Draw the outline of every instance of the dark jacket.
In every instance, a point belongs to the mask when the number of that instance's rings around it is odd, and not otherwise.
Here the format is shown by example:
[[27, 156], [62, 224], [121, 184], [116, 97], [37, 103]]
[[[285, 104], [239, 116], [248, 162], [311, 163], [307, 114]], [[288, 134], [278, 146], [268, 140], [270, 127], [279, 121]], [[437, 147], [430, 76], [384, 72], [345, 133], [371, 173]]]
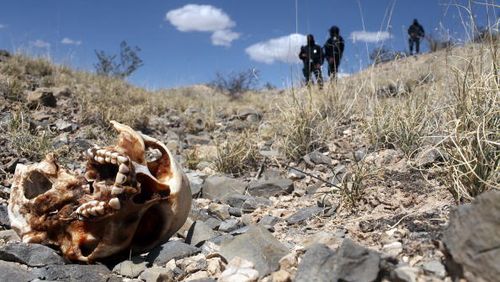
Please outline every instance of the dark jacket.
[[415, 39], [421, 38], [425, 36], [425, 32], [422, 26], [418, 23], [414, 23], [409, 27], [408, 32], [409, 37]]
[[299, 58], [304, 62], [304, 66], [309, 64], [313, 65], [313, 66], [318, 64], [322, 65], [324, 60], [323, 55], [322, 49], [319, 45], [315, 44], [311, 46], [310, 45], [306, 45], [302, 46], [299, 54]]
[[344, 51], [344, 40], [342, 36], [338, 35], [337, 36], [331, 37], [325, 42], [324, 47], [324, 53], [325, 57], [329, 62], [330, 58], [334, 58], [335, 59], [337, 64], [339, 63]]

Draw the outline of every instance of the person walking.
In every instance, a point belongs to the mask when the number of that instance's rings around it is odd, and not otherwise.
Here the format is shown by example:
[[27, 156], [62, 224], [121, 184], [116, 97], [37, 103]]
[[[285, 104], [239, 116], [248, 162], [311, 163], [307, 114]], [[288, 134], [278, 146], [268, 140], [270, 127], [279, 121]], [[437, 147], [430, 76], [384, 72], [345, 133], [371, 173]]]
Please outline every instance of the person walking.
[[343, 37], [340, 34], [340, 29], [336, 26], [332, 26], [329, 30], [330, 37], [327, 40], [324, 45], [324, 53], [326, 60], [328, 64], [328, 76], [331, 78], [335, 78], [337, 73], [344, 50], [344, 46], [345, 46]]
[[414, 45], [415, 47], [416, 54], [419, 54], [420, 48], [420, 39], [424, 37], [425, 36], [425, 32], [423, 28], [419, 23], [417, 19], [414, 19], [413, 24], [409, 27], [408, 31], [409, 39], [409, 47], [410, 55], [413, 55], [413, 49]]
[[323, 83], [323, 79], [322, 77], [321, 66], [324, 62], [322, 48], [318, 45], [315, 42], [314, 36], [311, 34], [307, 34], [307, 45], [302, 46], [299, 54], [299, 58], [303, 61], [304, 66], [303, 69], [303, 73], [305, 80], [306, 84], [309, 84], [311, 80], [311, 73], [314, 73], [317, 82], [321, 90]]

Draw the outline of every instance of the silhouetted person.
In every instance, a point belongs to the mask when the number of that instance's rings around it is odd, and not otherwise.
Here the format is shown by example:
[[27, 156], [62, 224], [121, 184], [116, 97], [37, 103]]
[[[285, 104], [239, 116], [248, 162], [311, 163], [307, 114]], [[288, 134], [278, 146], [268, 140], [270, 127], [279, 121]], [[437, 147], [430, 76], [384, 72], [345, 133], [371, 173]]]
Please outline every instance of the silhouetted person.
[[328, 74], [331, 78], [335, 78], [336, 74], [337, 74], [340, 63], [344, 50], [344, 39], [339, 35], [340, 31], [337, 26], [333, 26], [329, 29], [330, 37], [325, 43], [324, 46], [324, 53], [326, 60], [328, 64]]
[[415, 45], [416, 54], [418, 54], [420, 50], [420, 39], [424, 37], [425, 36], [425, 32], [422, 26], [419, 24], [417, 19], [414, 19], [413, 24], [409, 27], [408, 31], [409, 39], [409, 45], [410, 55], [413, 55], [413, 46]]
[[314, 73], [317, 81], [321, 89], [323, 84], [323, 80], [321, 70], [321, 66], [323, 63], [323, 56], [321, 47], [315, 43], [314, 36], [310, 33], [307, 37], [307, 45], [302, 46], [298, 57], [302, 60], [304, 65], [303, 72], [305, 79], [306, 84], [309, 84], [311, 77], [311, 73]]

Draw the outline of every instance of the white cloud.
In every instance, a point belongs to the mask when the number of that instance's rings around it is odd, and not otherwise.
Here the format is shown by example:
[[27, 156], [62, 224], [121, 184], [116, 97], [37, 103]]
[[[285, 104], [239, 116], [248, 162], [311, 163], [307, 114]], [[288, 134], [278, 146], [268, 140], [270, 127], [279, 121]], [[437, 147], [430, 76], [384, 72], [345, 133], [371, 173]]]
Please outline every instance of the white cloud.
[[232, 31], [230, 30], [217, 30], [211, 35], [212, 44], [218, 46], [224, 46], [229, 47], [231, 44], [231, 42], [239, 38], [241, 34]]
[[50, 48], [51, 44], [45, 41], [38, 39], [35, 41], [30, 43], [35, 47], [40, 48], [48, 48], [46, 49]]
[[200, 32], [212, 32], [211, 40], [213, 45], [229, 47], [232, 42], [240, 37], [240, 34], [231, 30], [236, 24], [223, 10], [210, 5], [203, 5], [189, 4], [180, 8], [169, 11], [166, 13], [165, 20], [171, 23], [178, 30], [182, 32], [189, 32], [193, 31]]
[[75, 45], [77, 46], [82, 44], [82, 41], [78, 40], [74, 40], [66, 37], [61, 40], [62, 45], [63, 44], [68, 45]]
[[359, 41], [360, 42], [375, 43], [387, 40], [393, 37], [389, 32], [385, 31], [380, 32], [380, 31], [376, 32], [362, 31], [355, 31], [351, 33], [349, 38], [355, 43]]
[[277, 61], [288, 63], [296, 63], [301, 61], [298, 58], [298, 54], [301, 46], [306, 44], [306, 36], [301, 34], [294, 33], [289, 35], [271, 39], [267, 41], [257, 43], [250, 46], [245, 50], [250, 57], [252, 59], [256, 61], [271, 64]]

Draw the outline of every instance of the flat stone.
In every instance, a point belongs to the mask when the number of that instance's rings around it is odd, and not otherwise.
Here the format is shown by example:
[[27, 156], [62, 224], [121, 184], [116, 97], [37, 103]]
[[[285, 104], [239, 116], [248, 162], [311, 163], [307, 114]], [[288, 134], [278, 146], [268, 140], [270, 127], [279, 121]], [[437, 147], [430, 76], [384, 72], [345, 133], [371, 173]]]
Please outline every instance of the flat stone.
[[222, 221], [218, 219], [212, 217], [206, 220], [205, 219], [205, 224], [209, 226], [212, 230], [218, 229], [218, 228], [221, 224]]
[[255, 196], [268, 198], [274, 196], [278, 196], [288, 194], [290, 194], [294, 189], [293, 181], [289, 179], [279, 179], [275, 178], [275, 179], [264, 180], [260, 180], [252, 182], [250, 184], [247, 191], [250, 195]]
[[382, 252], [383, 252], [391, 256], [395, 257], [400, 254], [403, 250], [403, 247], [401, 242], [396, 242], [398, 241], [384, 245], [382, 248]]
[[72, 123], [59, 119], [54, 124], [57, 130], [60, 131], [64, 132], [68, 132], [72, 131], [74, 125]]
[[[423, 270], [427, 273], [431, 273], [440, 278], [444, 278], [446, 275], [446, 270], [444, 266], [441, 262], [435, 260], [424, 263], [422, 266]], [[496, 259], [499, 259], [500, 257], [499, 258]]]
[[211, 176], [206, 179], [202, 189], [202, 193], [203, 197], [212, 200], [222, 200], [226, 197], [233, 195], [242, 195], [245, 191], [247, 184], [240, 180], [223, 176]]
[[207, 145], [211, 143], [211, 141], [210, 136], [206, 135], [201, 136], [189, 134], [187, 134], [185, 139], [187, 143], [189, 146], [200, 145]]
[[443, 153], [433, 146], [424, 146], [417, 154], [414, 159], [413, 161], [416, 167], [425, 168], [429, 167], [433, 164], [443, 159]]
[[200, 249], [182, 242], [178, 241], [170, 241], [155, 248], [147, 254], [146, 260], [151, 263], [161, 266], [165, 264], [172, 259], [178, 259], [186, 257], [197, 254], [201, 251]]
[[311, 206], [313, 207], [309, 207], [303, 208], [299, 210], [295, 213], [286, 218], [286, 222], [289, 224], [296, 224], [304, 221], [309, 219], [322, 213], [324, 209], [316, 206]]
[[344, 239], [343, 243], [336, 252], [322, 244], [317, 244], [310, 247], [304, 255], [297, 271], [295, 281], [299, 282], [314, 281], [357, 281], [361, 282], [376, 281], [379, 273], [380, 255], [374, 251], [365, 248], [356, 244], [349, 239]]
[[170, 281], [174, 281], [174, 277], [175, 275], [173, 271], [169, 269], [162, 267], [152, 266], [154, 267], [149, 268], [145, 270], [140, 274], [139, 279], [140, 279], [147, 282]]
[[338, 231], [335, 233], [328, 232], [324, 231], [320, 231], [304, 239], [301, 243], [305, 248], [308, 248], [316, 244], [323, 244], [329, 247], [337, 247], [343, 240], [346, 232]]
[[0, 281], [7, 281], [5, 282], [12, 281], [31, 281], [37, 277], [29, 270], [25, 269], [21, 267], [17, 264], [12, 262], [2, 261], [0, 259]]
[[223, 221], [220, 225], [218, 230], [222, 232], [230, 232], [237, 229], [240, 225], [240, 221], [237, 219], [230, 219]]
[[30, 244], [19, 242], [11, 242], [0, 247], [0, 260], [16, 262], [30, 266], [35, 267], [57, 264], [65, 264], [64, 259], [60, 256], [52, 249], [46, 246], [38, 244]]
[[255, 269], [259, 272], [261, 278], [279, 269], [279, 260], [284, 256], [289, 253], [289, 250], [268, 231], [264, 227], [256, 225], [250, 225], [246, 233], [237, 236], [232, 240], [222, 243], [221, 248], [221, 254], [229, 261], [236, 257], [242, 258], [251, 262], [255, 265]]
[[127, 260], [123, 261], [116, 265], [115, 266], [112, 271], [117, 274], [130, 278], [135, 278], [139, 276], [147, 267], [148, 262], [143, 258], [141, 257], [136, 257], [131, 260]]
[[200, 174], [199, 174], [195, 172], [190, 172], [186, 173], [186, 175], [188, 178], [190, 185], [191, 191], [193, 196], [197, 196], [201, 194], [202, 186], [204, 181]]
[[306, 163], [311, 163], [315, 165], [325, 164], [326, 165], [330, 165], [333, 163], [332, 162], [331, 158], [325, 155], [318, 151], [314, 151], [304, 156], [304, 161], [306, 161]]
[[[496, 190], [492, 190], [479, 195], [470, 205], [461, 205], [450, 214], [449, 225], [443, 233], [443, 241], [454, 262], [462, 266], [464, 270], [486, 281], [496, 281], [500, 275], [500, 235], [500, 191]], [[452, 275], [458, 275], [461, 273], [452, 273]]]
[[219, 280], [221, 282], [237, 282], [235, 281], [242, 282], [249, 282], [258, 281], [259, 276], [263, 276], [255, 268], [255, 266], [253, 262], [240, 257], [233, 257], [229, 262], [225, 270], [223, 271]]
[[259, 224], [263, 225], [264, 226], [273, 226], [280, 221], [280, 218], [272, 216], [273, 215], [265, 215], [260, 219]]
[[393, 270], [390, 275], [391, 281], [398, 282], [416, 282], [418, 277], [419, 269], [414, 267], [406, 266], [400, 266]]
[[19, 241], [21, 240], [19, 236], [14, 230], [10, 229], [6, 230], [1, 230], [0, 233], [0, 240], [7, 241], [5, 242], [15, 241]]
[[96, 264], [92, 265], [85, 265], [71, 264], [69, 265], [51, 265], [41, 268], [34, 269], [33, 272], [38, 278], [43, 280], [64, 281], [101, 282], [108, 281], [112, 273], [103, 265]]
[[214, 237], [216, 237], [217, 233], [212, 230], [212, 228], [202, 221], [195, 221], [190, 228], [186, 237], [186, 243], [187, 243], [193, 246], [197, 246], [201, 245], [204, 241], [208, 240]]

